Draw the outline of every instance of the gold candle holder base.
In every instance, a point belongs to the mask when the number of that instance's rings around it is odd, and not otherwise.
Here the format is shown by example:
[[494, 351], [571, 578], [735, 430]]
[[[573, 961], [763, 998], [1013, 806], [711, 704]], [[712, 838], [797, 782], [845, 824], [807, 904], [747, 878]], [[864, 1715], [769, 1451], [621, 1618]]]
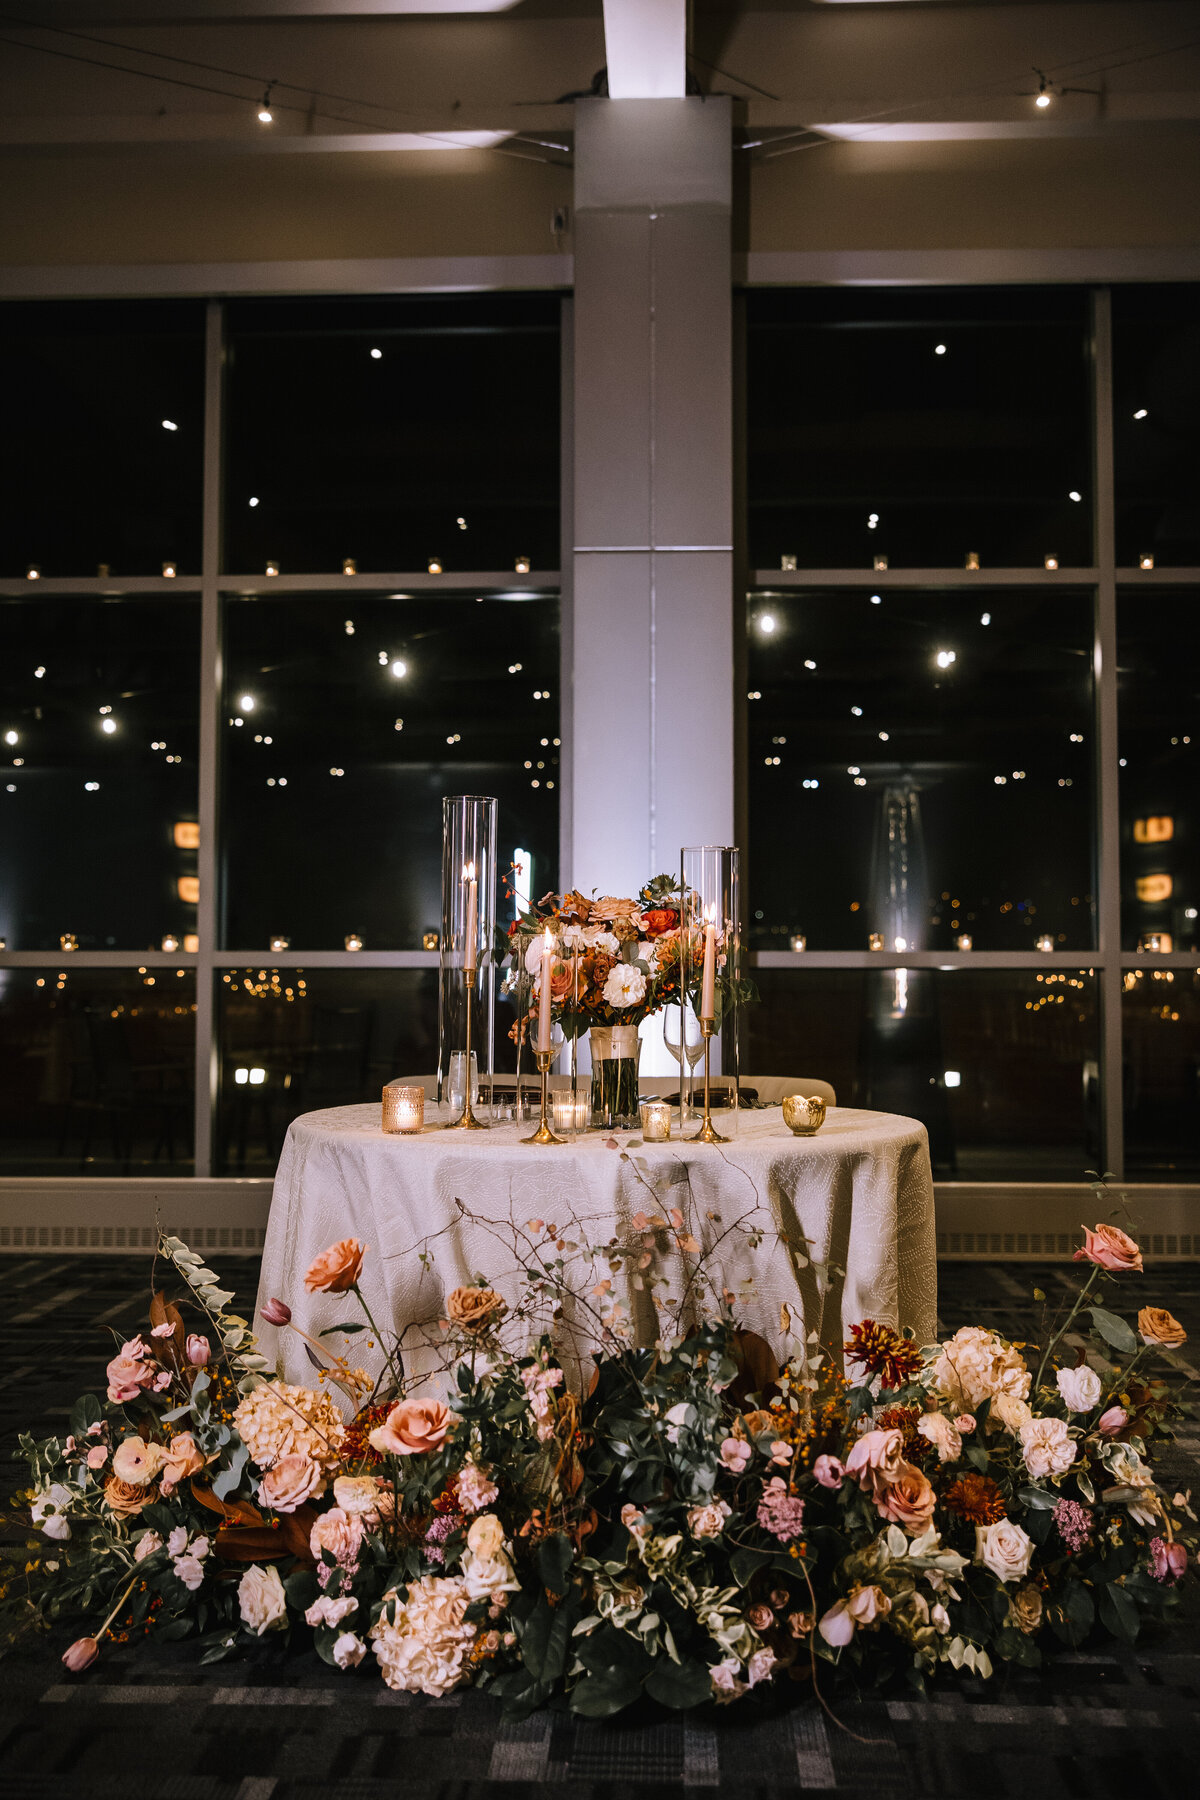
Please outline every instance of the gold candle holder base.
[[556, 1135], [551, 1129], [548, 1120], [548, 1075], [553, 1052], [535, 1051], [537, 1067], [541, 1078], [540, 1119], [537, 1131], [521, 1142], [544, 1145], [561, 1144], [568, 1141]]
[[476, 1118], [472, 1109], [471, 1077], [472, 1055], [472, 1002], [477, 980], [477, 970], [472, 968], [464, 971], [466, 994], [466, 1017], [464, 1071], [465, 1093], [463, 1113], [459, 1118], [448, 1123], [445, 1129], [485, 1130], [489, 1128], [487, 1123]]
[[710, 1018], [701, 1018], [700, 1023], [704, 1046], [704, 1086], [703, 1115], [700, 1130], [690, 1141], [711, 1144], [721, 1144], [730, 1141], [727, 1137], [717, 1132], [711, 1120], [710, 1059], [711, 1040], [715, 1032], [715, 1021]]

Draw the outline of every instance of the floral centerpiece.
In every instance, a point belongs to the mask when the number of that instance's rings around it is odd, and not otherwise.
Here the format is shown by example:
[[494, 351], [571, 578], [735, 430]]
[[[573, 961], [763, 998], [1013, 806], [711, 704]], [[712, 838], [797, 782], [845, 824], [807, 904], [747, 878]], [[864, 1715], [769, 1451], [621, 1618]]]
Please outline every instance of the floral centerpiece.
[[[975, 1323], [930, 1347], [870, 1319], [850, 1331], [843, 1372], [783, 1308], [783, 1359], [737, 1325], [717, 1280], [693, 1290], [713, 1295], [688, 1327], [640, 1349], [603, 1283], [575, 1301], [604, 1311], [605, 1346], [581, 1392], [571, 1391], [546, 1337], [531, 1336], [524, 1298], [507, 1301], [482, 1278], [446, 1297], [444, 1379], [410, 1392], [390, 1334], [387, 1370], [378, 1390], [326, 1341], [376, 1329], [358, 1287], [365, 1247], [347, 1239], [309, 1269], [308, 1286], [346, 1295], [347, 1320], [308, 1344], [318, 1369], [308, 1389], [276, 1380], [210, 1269], [177, 1238], [162, 1241], [195, 1321], [157, 1294], [146, 1330], [115, 1348], [102, 1394], [77, 1401], [65, 1438], [21, 1443], [33, 1481], [26, 1502], [44, 1544], [10, 1603], [16, 1629], [79, 1612], [93, 1622], [62, 1660], [85, 1670], [108, 1638], [193, 1637], [204, 1660], [227, 1658], [268, 1632], [293, 1633], [345, 1672], [373, 1663], [390, 1688], [439, 1696], [469, 1681], [489, 1687], [518, 1718], [559, 1696], [579, 1715], [611, 1715], [644, 1696], [669, 1709], [735, 1701], [775, 1683], [822, 1690], [848, 1671], [856, 1684], [924, 1680], [964, 1666], [985, 1679], [1002, 1662], [1030, 1666], [1099, 1632], [1128, 1641], [1172, 1608], [1196, 1547], [1190, 1496], [1163, 1488], [1150, 1452], [1181, 1408], [1168, 1376], [1185, 1333], [1166, 1311], [1144, 1305], [1135, 1328], [1102, 1301], [1104, 1285], [1141, 1283], [1142, 1253], [1119, 1227], [1099, 1223], [1076, 1253], [1089, 1272], [1040, 1352]], [[632, 1243], [608, 1248], [654, 1291], [656, 1245], [700, 1250], [684, 1212], [637, 1216]], [[566, 1245], [557, 1225], [529, 1221], [528, 1289], [559, 1304], [568, 1297]], [[272, 1299], [266, 1316], [287, 1327], [289, 1305]]]

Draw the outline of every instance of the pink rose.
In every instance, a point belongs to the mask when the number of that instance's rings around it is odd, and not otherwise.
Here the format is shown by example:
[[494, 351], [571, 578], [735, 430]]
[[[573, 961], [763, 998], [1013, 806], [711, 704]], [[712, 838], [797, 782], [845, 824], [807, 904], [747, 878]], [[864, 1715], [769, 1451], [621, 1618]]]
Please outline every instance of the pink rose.
[[954, 1425], [962, 1437], [974, 1433], [977, 1428], [977, 1422], [974, 1416], [968, 1413], [961, 1413], [954, 1418]]
[[929, 1481], [922, 1471], [910, 1464], [902, 1462], [896, 1476], [877, 1503], [877, 1509], [881, 1516], [900, 1525], [911, 1534], [918, 1534], [928, 1525], [936, 1506], [936, 1496]]
[[186, 1357], [189, 1364], [194, 1367], [203, 1367], [207, 1365], [210, 1359], [211, 1351], [210, 1343], [207, 1337], [199, 1334], [189, 1334], [186, 1340]]
[[835, 1491], [841, 1488], [846, 1469], [839, 1459], [824, 1453], [815, 1459], [812, 1472], [819, 1485]]
[[844, 1474], [858, 1481], [861, 1488], [878, 1504], [903, 1465], [903, 1437], [898, 1427], [886, 1430], [870, 1430], [856, 1441], [845, 1461]]
[[61, 1660], [71, 1672], [80, 1672], [90, 1666], [97, 1658], [99, 1651], [99, 1641], [93, 1637], [83, 1637], [72, 1644], [62, 1656]]
[[321, 1465], [303, 1452], [294, 1452], [283, 1456], [264, 1475], [258, 1490], [259, 1504], [265, 1508], [282, 1513], [294, 1512], [304, 1502], [321, 1494], [324, 1489], [324, 1479]]
[[365, 1530], [360, 1516], [346, 1514], [340, 1507], [333, 1507], [318, 1516], [310, 1532], [310, 1548], [314, 1557], [321, 1561], [326, 1551], [342, 1569], [356, 1568]]
[[304, 1278], [304, 1283], [309, 1292], [323, 1291], [333, 1293], [344, 1293], [351, 1289], [358, 1281], [366, 1248], [353, 1238], [346, 1238], [328, 1247], [311, 1264]]
[[1100, 1435], [1111, 1438], [1117, 1437], [1129, 1424], [1130, 1418], [1124, 1408], [1114, 1405], [1106, 1410], [1097, 1421], [1096, 1428]]
[[166, 1448], [162, 1474], [162, 1488], [164, 1495], [169, 1495], [180, 1481], [202, 1472], [205, 1466], [205, 1459], [196, 1444], [192, 1433], [186, 1432], [174, 1436]]
[[743, 1440], [730, 1436], [724, 1439], [720, 1447], [720, 1458], [725, 1467], [735, 1474], [740, 1474], [748, 1464], [751, 1454], [751, 1447]]
[[107, 1460], [108, 1452], [106, 1447], [99, 1445], [90, 1449], [87, 1454], [87, 1466], [93, 1470], [101, 1468]]
[[1085, 1236], [1084, 1245], [1075, 1251], [1074, 1260], [1088, 1260], [1105, 1269], [1114, 1272], [1143, 1272], [1142, 1254], [1137, 1244], [1118, 1227], [1101, 1223], [1092, 1230], [1082, 1226]]
[[136, 1339], [124, 1346], [120, 1354], [107, 1364], [108, 1397], [115, 1402], [122, 1403], [136, 1398], [139, 1392], [153, 1383], [158, 1367], [156, 1363], [146, 1363], [144, 1348]]
[[290, 1322], [291, 1316], [291, 1309], [282, 1300], [272, 1297], [260, 1310], [260, 1316], [268, 1323], [277, 1327], [283, 1326]]
[[438, 1448], [457, 1421], [455, 1416], [437, 1399], [403, 1401], [391, 1410], [384, 1424], [371, 1432], [369, 1440], [371, 1447], [383, 1454], [400, 1455], [424, 1454]]

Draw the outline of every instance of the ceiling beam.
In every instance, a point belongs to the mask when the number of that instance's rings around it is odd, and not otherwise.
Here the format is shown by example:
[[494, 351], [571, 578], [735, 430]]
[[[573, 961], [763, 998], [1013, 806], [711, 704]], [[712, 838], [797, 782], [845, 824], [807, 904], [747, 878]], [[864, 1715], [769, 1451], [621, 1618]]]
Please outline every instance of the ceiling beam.
[[685, 98], [686, 92], [687, 0], [603, 0], [609, 98], [618, 99]]

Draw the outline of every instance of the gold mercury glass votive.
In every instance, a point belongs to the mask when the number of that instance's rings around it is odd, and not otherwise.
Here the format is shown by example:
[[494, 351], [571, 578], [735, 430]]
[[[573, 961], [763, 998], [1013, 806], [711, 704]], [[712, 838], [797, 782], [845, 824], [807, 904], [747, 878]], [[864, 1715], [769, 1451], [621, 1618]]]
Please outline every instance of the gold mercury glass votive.
[[671, 1111], [669, 1103], [665, 1101], [649, 1101], [640, 1103], [639, 1110], [643, 1136], [645, 1142], [665, 1142], [671, 1139]]
[[826, 1101], [818, 1096], [807, 1097], [797, 1094], [783, 1098], [782, 1113], [785, 1122], [795, 1136], [810, 1136], [815, 1134], [826, 1120]]
[[385, 1133], [411, 1134], [421, 1132], [424, 1124], [425, 1091], [422, 1086], [393, 1082], [384, 1086], [382, 1093], [382, 1128]]
[[591, 1097], [575, 1098], [568, 1092], [551, 1094], [551, 1113], [553, 1129], [557, 1132], [579, 1133], [589, 1129], [591, 1118]]

